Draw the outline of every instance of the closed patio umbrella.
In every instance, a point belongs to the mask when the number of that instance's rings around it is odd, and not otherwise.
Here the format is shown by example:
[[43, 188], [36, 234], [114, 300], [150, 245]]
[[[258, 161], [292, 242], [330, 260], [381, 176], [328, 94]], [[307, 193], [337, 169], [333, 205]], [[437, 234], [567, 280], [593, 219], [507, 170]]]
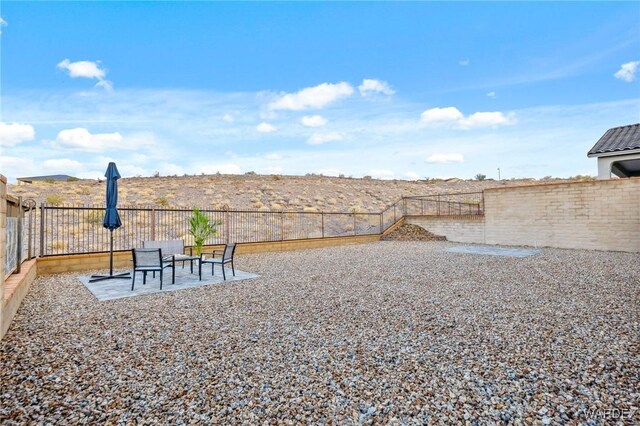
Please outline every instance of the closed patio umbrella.
[[132, 279], [129, 272], [117, 274], [113, 275], [113, 231], [122, 225], [116, 206], [118, 197], [117, 188], [117, 180], [121, 177], [114, 162], [110, 162], [105, 174], [106, 180], [106, 208], [103, 222], [103, 226], [109, 230], [110, 234], [110, 268], [109, 275], [93, 275], [89, 282], [94, 282], [103, 280], [116, 278], [121, 279]]

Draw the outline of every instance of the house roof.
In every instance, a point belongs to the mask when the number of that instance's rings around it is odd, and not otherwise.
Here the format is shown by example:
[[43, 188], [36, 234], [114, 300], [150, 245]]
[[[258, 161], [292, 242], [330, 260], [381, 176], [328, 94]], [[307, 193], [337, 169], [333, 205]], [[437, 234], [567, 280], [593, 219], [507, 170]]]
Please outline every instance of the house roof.
[[45, 181], [49, 180], [58, 181], [66, 181], [71, 178], [72, 179], [74, 179], [74, 177], [67, 175], [47, 175], [45, 176], [24, 177], [18, 178], [16, 179], [19, 181], [29, 182], [34, 181]]
[[605, 154], [640, 149], [640, 123], [612, 128], [606, 131], [604, 135], [598, 140], [588, 153], [588, 156], [597, 156]]

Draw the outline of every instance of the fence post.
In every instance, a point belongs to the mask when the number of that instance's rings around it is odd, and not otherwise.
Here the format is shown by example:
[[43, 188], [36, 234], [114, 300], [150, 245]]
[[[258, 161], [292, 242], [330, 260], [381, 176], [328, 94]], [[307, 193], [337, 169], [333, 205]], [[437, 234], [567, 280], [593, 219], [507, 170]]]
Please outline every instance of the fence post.
[[40, 246], [39, 257], [43, 256], [44, 254], [44, 240], [45, 218], [45, 205], [42, 201], [41, 203], [40, 210]]
[[22, 198], [20, 195], [18, 198], [17, 231], [17, 238], [16, 261], [16, 268], [15, 272], [20, 274], [21, 268], [22, 256], [23, 246], [22, 248], [23, 240], [23, 219]]
[[356, 231], [356, 215], [354, 212], [353, 217], [353, 235], [355, 236], [359, 234]]
[[152, 208], [151, 211], [151, 239], [152, 241], [156, 240], [156, 212], [155, 208]]
[[284, 211], [281, 211], [280, 214], [280, 219], [281, 237], [281, 241], [284, 241]]
[[384, 211], [380, 213], [379, 214], [379, 228], [380, 232], [378, 233], [382, 234], [384, 232], [383, 229], [384, 224], [383, 223], [383, 217]]
[[229, 209], [227, 208], [225, 211], [225, 227], [226, 243], [229, 244], [230, 238], [229, 234], [230, 232], [230, 225], [229, 221], [230, 217]]
[[321, 212], [321, 222], [322, 234], [322, 238], [326, 237], [325, 236], [324, 218], [324, 212]]

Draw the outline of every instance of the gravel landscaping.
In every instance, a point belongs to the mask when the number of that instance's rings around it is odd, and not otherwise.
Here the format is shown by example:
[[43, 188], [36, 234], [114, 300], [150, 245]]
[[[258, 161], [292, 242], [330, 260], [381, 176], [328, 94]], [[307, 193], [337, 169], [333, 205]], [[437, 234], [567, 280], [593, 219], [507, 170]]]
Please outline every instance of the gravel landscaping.
[[532, 257], [516, 258], [442, 252], [454, 243], [386, 241], [372, 244], [293, 252], [237, 256], [236, 268], [261, 275], [258, 279], [98, 303], [73, 273], [38, 278], [0, 347], [0, 424], [109, 424], [301, 424], [599, 424], [640, 422], [640, 414], [632, 410], [640, 405], [640, 258], [639, 254], [548, 249]]

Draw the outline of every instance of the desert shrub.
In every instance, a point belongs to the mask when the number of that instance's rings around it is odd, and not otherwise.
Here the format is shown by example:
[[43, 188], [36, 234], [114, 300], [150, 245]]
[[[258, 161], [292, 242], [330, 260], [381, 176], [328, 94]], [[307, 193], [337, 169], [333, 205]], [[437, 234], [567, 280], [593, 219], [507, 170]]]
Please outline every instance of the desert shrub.
[[155, 171], [153, 174], [153, 177], [160, 177], [160, 173], [159, 171]]
[[68, 177], [67, 180], [67, 182], [74, 182], [79, 180], [79, 178], [75, 177]]
[[169, 202], [167, 198], [167, 197], [162, 196], [157, 198], [156, 197], [155, 202], [156, 204], [164, 207], [168, 207], [169, 206]]
[[47, 204], [55, 206], [59, 206], [64, 203], [64, 198], [62, 195], [58, 194], [51, 194], [46, 197], [46, 200]]
[[252, 171], [249, 171], [245, 173], [245, 175], [249, 175], [251, 176], [256, 175], [256, 172]]
[[54, 182], [56, 181], [52, 179], [48, 179], [44, 181], [47, 183], [52, 184], [56, 183]]
[[273, 180], [278, 181], [282, 180], [282, 176], [280, 175], [273, 175]]
[[365, 175], [363, 178], [363, 179], [370, 180], [372, 179], [372, 176], [368, 175]]
[[475, 175], [475, 179], [479, 181], [484, 181], [486, 179], [486, 175], [478, 173], [478, 174]]

